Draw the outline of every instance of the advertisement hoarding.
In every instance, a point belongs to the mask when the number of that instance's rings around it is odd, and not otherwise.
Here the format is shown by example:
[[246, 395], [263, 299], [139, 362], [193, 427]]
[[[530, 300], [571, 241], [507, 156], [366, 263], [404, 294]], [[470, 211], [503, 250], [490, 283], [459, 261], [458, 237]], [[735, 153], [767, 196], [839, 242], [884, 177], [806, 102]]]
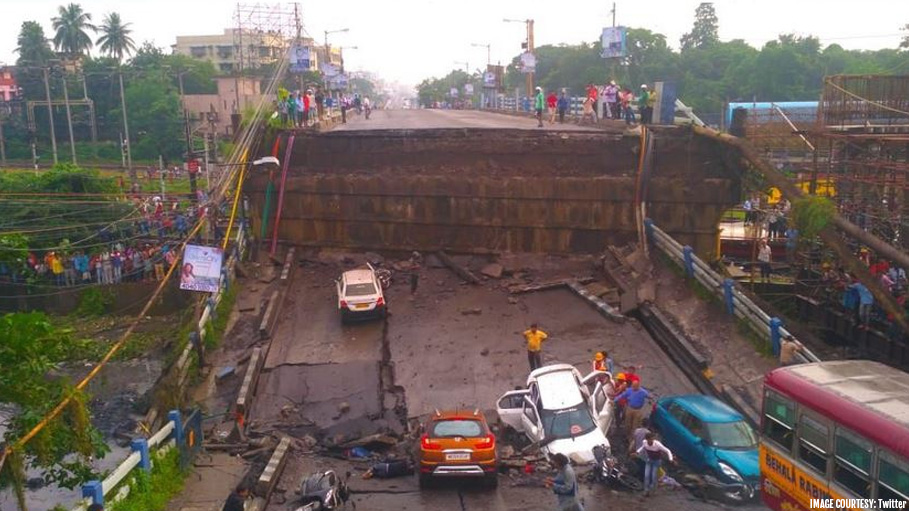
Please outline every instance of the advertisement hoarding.
[[626, 55], [626, 27], [608, 27], [603, 29], [601, 36], [601, 42], [603, 50], [602, 58], [624, 58]]
[[325, 77], [331, 78], [336, 76], [340, 74], [340, 70], [338, 66], [334, 64], [325, 62], [321, 64], [321, 70]]
[[310, 70], [311, 66], [311, 52], [310, 48], [303, 46], [294, 46], [291, 48], [290, 71], [293, 73], [302, 73]]
[[534, 54], [529, 52], [524, 52], [520, 57], [520, 69], [522, 73], [531, 73], [535, 72], [536, 62], [536, 58]]
[[472, 96], [474, 93], [474, 88], [473, 84], [465, 84], [464, 87], [464, 95], [467, 96]]
[[223, 253], [220, 248], [195, 245], [186, 245], [180, 272], [180, 289], [185, 290], [203, 292], [217, 292], [220, 287], [221, 270], [223, 259]]

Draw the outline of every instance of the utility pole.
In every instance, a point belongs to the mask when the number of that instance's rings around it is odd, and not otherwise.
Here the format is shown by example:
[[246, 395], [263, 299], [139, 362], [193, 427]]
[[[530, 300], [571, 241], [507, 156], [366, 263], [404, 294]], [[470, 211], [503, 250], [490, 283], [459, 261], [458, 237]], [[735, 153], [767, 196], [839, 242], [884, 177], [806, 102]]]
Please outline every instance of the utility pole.
[[614, 28], [616, 25], [616, 4], [617, 3], [613, 2], [611, 11], [610, 11], [612, 15], [612, 27]]
[[[97, 121], [93, 103], [89, 103], [90, 115], [90, 123], [92, 142], [95, 143], [97, 142]], [[87, 92], [87, 79], [83, 70], [82, 75], [83, 99], [88, 103], [89, 98]]]
[[68, 131], [71, 148], [72, 161], [73, 165], [77, 165], [77, 161], [72, 123], [71, 110], [69, 101], [67, 81], [66, 82], [65, 69], [61, 77], [63, 84], [64, 100], [67, 119]]
[[6, 158], [5, 143], [3, 131], [3, 115], [0, 111], [0, 165], [5, 166], [6, 164]]
[[43, 73], [48, 109], [50, 129], [54, 164], [58, 164], [58, 158], [53, 113], [53, 108], [51, 102], [51, 98], [49, 84], [49, 71], [48, 67], [43, 67]]
[[119, 85], [121, 100], [121, 106], [123, 113], [123, 119], [125, 138], [125, 144], [126, 162], [128, 171], [133, 184], [137, 183], [137, 177], [133, 169], [131, 155], [130, 138], [128, 124], [127, 106], [125, 98], [122, 70], [118, 72], [119, 80]]
[[[526, 20], [527, 30], [527, 51], [533, 55], [534, 50], [534, 36], [533, 32], [534, 20], [530, 19]], [[534, 72], [528, 72], [526, 78], [526, 82], [527, 96], [532, 98], [533, 96]]]
[[[186, 159], [187, 163], [193, 159], [193, 147], [184, 93], [183, 76], [184, 72], [178, 72], [178, 77], [179, 89], [183, 113], [184, 130], [186, 149]], [[196, 172], [188, 172], [190, 180], [190, 184], [191, 192], [193, 197], [197, 197], [197, 179]]]

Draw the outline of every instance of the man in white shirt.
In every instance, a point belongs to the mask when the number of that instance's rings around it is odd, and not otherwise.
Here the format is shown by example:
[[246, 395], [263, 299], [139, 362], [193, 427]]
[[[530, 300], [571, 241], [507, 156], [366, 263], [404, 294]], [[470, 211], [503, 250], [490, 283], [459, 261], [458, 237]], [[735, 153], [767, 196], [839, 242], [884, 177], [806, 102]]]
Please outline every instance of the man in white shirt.
[[766, 240], [762, 239], [758, 250], [757, 258], [759, 263], [762, 281], [769, 282], [771, 273], [771, 262], [772, 252]]

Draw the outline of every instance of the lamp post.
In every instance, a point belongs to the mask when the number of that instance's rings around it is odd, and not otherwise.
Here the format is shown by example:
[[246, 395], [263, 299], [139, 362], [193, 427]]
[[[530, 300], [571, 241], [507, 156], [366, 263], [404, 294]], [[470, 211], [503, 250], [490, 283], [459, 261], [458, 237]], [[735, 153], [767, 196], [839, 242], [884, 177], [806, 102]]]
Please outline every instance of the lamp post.
[[[349, 32], [349, 28], [342, 28], [344, 29], [330, 30], [324, 30], [324, 45], [326, 62], [331, 64], [331, 54], [330, 47], [328, 41], [328, 37], [330, 34], [341, 33], [345, 33]], [[329, 88], [327, 77], [324, 77], [325, 83], [326, 88]]]
[[[534, 41], [533, 32], [534, 20], [530, 19], [523, 20], [511, 19], [506, 18], [502, 21], [512, 23], [524, 23], [526, 27], [526, 38], [525, 47], [527, 52], [533, 54], [534, 48]], [[526, 74], [526, 92], [528, 97], [532, 97], [533, 95], [534, 72], [530, 72]]]
[[473, 47], [485, 47], [487, 51], [487, 66], [491, 65], [491, 43], [482, 44], [478, 43], [471, 43], [472, 48]]

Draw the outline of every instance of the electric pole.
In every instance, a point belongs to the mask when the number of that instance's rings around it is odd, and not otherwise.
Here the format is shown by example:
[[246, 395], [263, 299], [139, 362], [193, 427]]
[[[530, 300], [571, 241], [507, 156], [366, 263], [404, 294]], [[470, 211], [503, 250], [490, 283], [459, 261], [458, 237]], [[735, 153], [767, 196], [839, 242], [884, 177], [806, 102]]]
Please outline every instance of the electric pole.
[[122, 72], [122, 70], [118, 73], [119, 79], [119, 86], [121, 98], [121, 106], [123, 113], [123, 119], [125, 138], [125, 148], [127, 168], [132, 182], [134, 185], [137, 181], [137, 176], [133, 169], [132, 161], [131, 157], [130, 138], [128, 126], [127, 106], [125, 97]]
[[193, 158], [193, 147], [187, 111], [185, 101], [183, 79], [184, 72], [178, 72], [178, 79], [180, 96], [183, 109], [184, 130], [186, 149], [186, 154], [187, 168], [190, 180], [190, 186], [194, 202], [197, 195], [197, 172], [192, 172], [189, 167], [189, 163]]
[[[527, 52], [533, 55], [534, 49], [534, 36], [533, 32], [534, 20], [530, 19], [526, 20], [527, 30]], [[526, 80], [527, 96], [531, 98], [533, 97], [534, 77], [534, 70], [526, 74]]]
[[63, 84], [64, 100], [67, 119], [68, 131], [71, 148], [72, 164], [77, 166], [77, 160], [75, 146], [70, 104], [69, 102], [68, 89], [65, 73], [65, 69], [63, 74], [61, 77]]
[[0, 165], [5, 166], [6, 164], [6, 158], [5, 143], [3, 131], [3, 114], [4, 113], [0, 112]]
[[614, 1], [612, 5], [612, 10], [610, 11], [612, 15], [612, 27], [614, 28], [616, 25], [616, 4]]
[[50, 132], [52, 144], [53, 159], [55, 166], [58, 162], [58, 158], [53, 113], [49, 84], [49, 71], [48, 67], [43, 67], [43, 74], [47, 101], [48, 105], [48, 111], [50, 128]]

